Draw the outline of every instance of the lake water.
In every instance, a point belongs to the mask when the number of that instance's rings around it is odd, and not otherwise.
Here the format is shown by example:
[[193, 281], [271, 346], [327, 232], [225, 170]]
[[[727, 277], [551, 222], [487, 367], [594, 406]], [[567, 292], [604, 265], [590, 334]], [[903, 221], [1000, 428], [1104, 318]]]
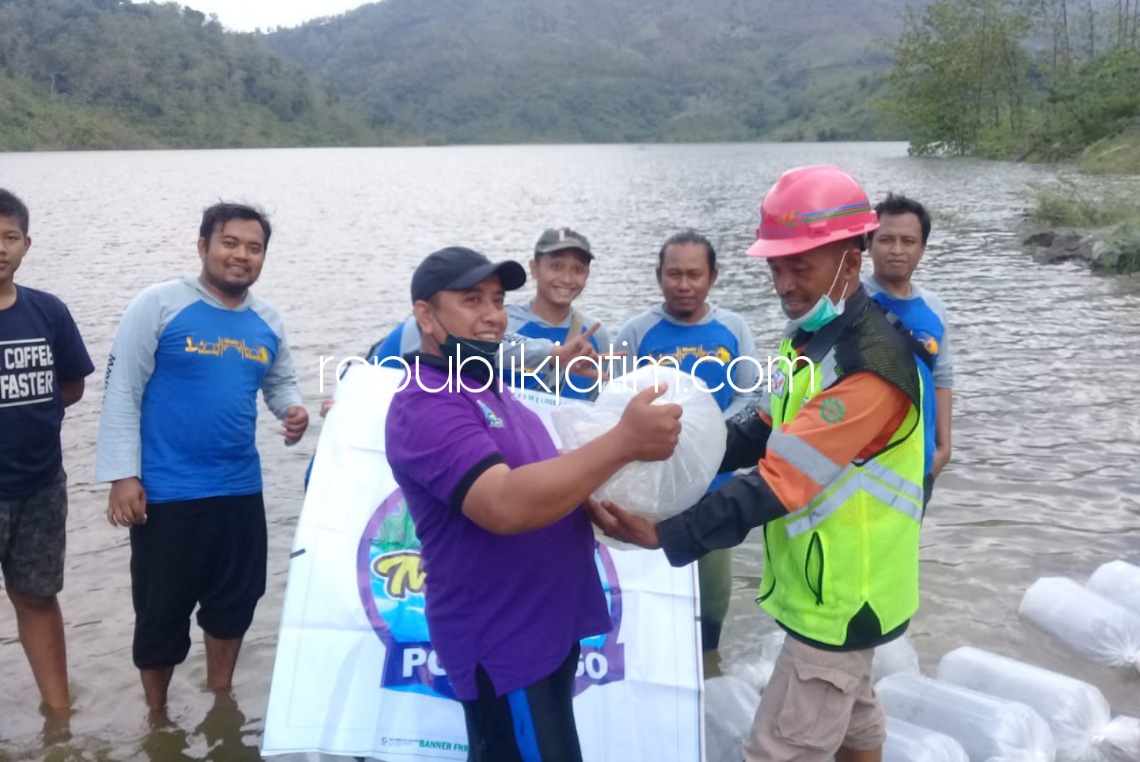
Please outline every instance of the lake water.
[[[302, 499], [302, 475], [319, 436], [319, 356], [360, 354], [408, 313], [410, 274], [424, 254], [455, 242], [525, 262], [541, 229], [566, 224], [588, 234], [598, 254], [582, 304], [616, 330], [622, 320], [659, 300], [653, 270], [661, 240], [684, 226], [703, 230], [719, 248], [721, 275], [711, 299], [748, 317], [762, 354], [774, 351], [784, 322], [765, 265], [742, 255], [755, 230], [761, 196], [784, 169], [808, 163], [839, 163], [855, 173], [875, 199], [894, 189], [921, 199], [935, 211], [935, 231], [917, 277], [938, 291], [949, 307], [957, 362], [953, 461], [940, 479], [923, 529], [922, 603], [909, 632], [927, 671], [957, 645], [970, 644], [1072, 674], [1099, 685], [1119, 712], [1140, 716], [1140, 675], [1089, 665], [1017, 618], [1020, 595], [1040, 575], [1069, 575], [1082, 581], [1101, 563], [1118, 558], [1140, 561], [1140, 281], [1093, 276], [1077, 265], [1039, 266], [1020, 249], [1020, 227], [1028, 184], [1054, 182], [1065, 170], [998, 163], [910, 159], [903, 144], [513, 147], [39, 154], [0, 154], [0, 184], [19, 193], [31, 207], [33, 245], [17, 281], [54, 292], [68, 302], [97, 365], [83, 400], [70, 410], [63, 430], [71, 496], [66, 586], [62, 594], [75, 711], [69, 730], [44, 721], [7, 602], [0, 606], [0, 760], [257, 760], [293, 533]], [[253, 201], [268, 209], [276, 226], [258, 291], [282, 311], [314, 424], [299, 447], [285, 448], [265, 408], [258, 427], [270, 531], [269, 584], [238, 663], [234, 704], [217, 704], [206, 690], [200, 635], [170, 688], [172, 728], [150, 731], [130, 650], [132, 627], [126, 532], [105, 522], [106, 486], [93, 483], [94, 448], [106, 358], [117, 321], [131, 298], [149, 284], [199, 270], [195, 247], [201, 209], [221, 198]], [[721, 648], [725, 660], [742, 657], [776, 626], [753, 603], [762, 557], [755, 535], [735, 553], [736, 593]]]

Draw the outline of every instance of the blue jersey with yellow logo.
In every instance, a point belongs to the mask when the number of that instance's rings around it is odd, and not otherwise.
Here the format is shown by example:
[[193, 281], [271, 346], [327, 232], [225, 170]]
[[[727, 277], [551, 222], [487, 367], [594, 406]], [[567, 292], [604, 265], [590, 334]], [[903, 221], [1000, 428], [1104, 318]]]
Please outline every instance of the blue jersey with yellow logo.
[[267, 405], [281, 419], [289, 407], [303, 404], [279, 314], [271, 305], [249, 294], [238, 309], [227, 309], [193, 278], [159, 284], [143, 291], [128, 307], [117, 332], [108, 363], [104, 407], [100, 422], [96, 475], [99, 482], [139, 476], [150, 503], [256, 493], [262, 489], [260, 462], [256, 446], [257, 392], [262, 389]]
[[732, 387], [747, 389], [757, 384], [760, 374], [758, 365], [753, 362], [737, 362], [729, 374], [729, 364], [738, 357], [755, 357], [756, 351], [751, 332], [743, 318], [736, 313], [710, 305], [709, 312], [696, 324], [683, 323], [668, 315], [662, 306], [658, 306], [629, 320], [621, 329], [614, 346], [616, 352], [626, 351], [624, 368], [626, 372], [654, 360], [659, 362], [666, 357], [675, 358], [681, 371], [688, 373], [696, 367], [695, 375], [708, 385], [721, 410], [729, 417], [743, 408], [746, 400], [758, 398], [758, 390], [749, 393], [736, 391]]
[[[683, 323], [672, 317], [659, 305], [631, 319], [621, 328], [614, 346], [615, 351], [627, 353], [623, 367], [626, 373], [642, 365], [668, 357], [675, 358], [681, 371], [693, 374], [708, 386], [726, 418], [730, 418], [750, 404], [758, 404], [760, 397], [760, 367], [752, 334], [742, 316], [734, 312], [709, 305], [709, 312], [696, 324]], [[730, 478], [732, 474], [723, 474], [713, 481], [712, 489]], [[739, 356], [756, 360], [738, 362], [729, 370], [730, 364]]]
[[925, 471], [928, 475], [932, 470], [936, 439], [937, 406], [935, 388], [953, 388], [953, 359], [951, 354], [945, 306], [935, 293], [919, 286], [913, 286], [910, 294], [906, 297], [896, 297], [885, 291], [873, 276], [864, 276], [863, 284], [869, 295], [885, 309], [896, 316], [902, 325], [925, 350], [931, 361], [929, 366], [920, 358], [918, 365], [926, 392], [923, 402], [925, 421]]

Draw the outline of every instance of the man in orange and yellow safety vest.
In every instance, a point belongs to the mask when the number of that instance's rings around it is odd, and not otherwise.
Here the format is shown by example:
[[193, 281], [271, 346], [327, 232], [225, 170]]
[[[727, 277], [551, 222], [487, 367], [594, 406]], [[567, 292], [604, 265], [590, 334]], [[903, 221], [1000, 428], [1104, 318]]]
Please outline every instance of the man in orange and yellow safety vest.
[[672, 566], [688, 565], [711, 551], [740, 544], [754, 527], [763, 527], [765, 561], [757, 601], [788, 634], [744, 749], [746, 762], [856, 762], [878, 762], [886, 735], [884, 714], [871, 686], [874, 648], [902, 636], [919, 604], [918, 559], [923, 503], [924, 450], [923, 387], [910, 340], [892, 324], [859, 283], [865, 236], [879, 225], [866, 193], [849, 173], [835, 166], [815, 166], [786, 171], [763, 199], [757, 238], [747, 254], [766, 259], [790, 325], [769, 380], [770, 412], [754, 411], [731, 422], [722, 472], [758, 465], [758, 469], [736, 476], [683, 513], [654, 525], [610, 503], [589, 503], [593, 520], [610, 536], [648, 548], [662, 548]]

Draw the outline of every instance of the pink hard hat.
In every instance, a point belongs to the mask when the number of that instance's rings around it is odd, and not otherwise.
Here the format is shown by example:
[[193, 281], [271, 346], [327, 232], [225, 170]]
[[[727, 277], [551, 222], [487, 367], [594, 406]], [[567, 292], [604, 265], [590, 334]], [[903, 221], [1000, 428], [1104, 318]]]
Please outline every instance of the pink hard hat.
[[876, 230], [879, 222], [866, 193], [852, 175], [839, 167], [830, 165], [816, 165], [793, 169], [784, 173], [766, 195], [761, 204], [761, 223], [756, 232], [757, 238], [747, 251], [748, 256], [770, 258], [796, 255], [829, 243], [855, 237]]

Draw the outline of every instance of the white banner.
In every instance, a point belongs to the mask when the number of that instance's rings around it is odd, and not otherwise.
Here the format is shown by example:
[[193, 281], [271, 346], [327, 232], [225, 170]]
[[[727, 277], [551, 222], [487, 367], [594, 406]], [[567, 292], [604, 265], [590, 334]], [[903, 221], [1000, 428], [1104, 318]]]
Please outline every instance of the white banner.
[[[467, 753], [464, 714], [431, 647], [423, 608], [428, 586], [420, 565], [419, 544], [404, 501], [384, 458], [384, 427], [389, 402], [404, 377], [402, 371], [357, 364], [338, 385], [336, 403], [325, 421], [295, 539], [263, 739], [263, 754], [318, 752], [393, 761], [466, 760]], [[692, 762], [703, 759], [702, 670], [697, 616], [696, 565], [674, 570], [659, 552], [615, 550], [599, 544], [595, 555], [614, 625], [611, 634], [583, 640], [573, 703], [584, 757], [591, 762]], [[554, 398], [534, 391], [515, 393], [549, 425]]]

